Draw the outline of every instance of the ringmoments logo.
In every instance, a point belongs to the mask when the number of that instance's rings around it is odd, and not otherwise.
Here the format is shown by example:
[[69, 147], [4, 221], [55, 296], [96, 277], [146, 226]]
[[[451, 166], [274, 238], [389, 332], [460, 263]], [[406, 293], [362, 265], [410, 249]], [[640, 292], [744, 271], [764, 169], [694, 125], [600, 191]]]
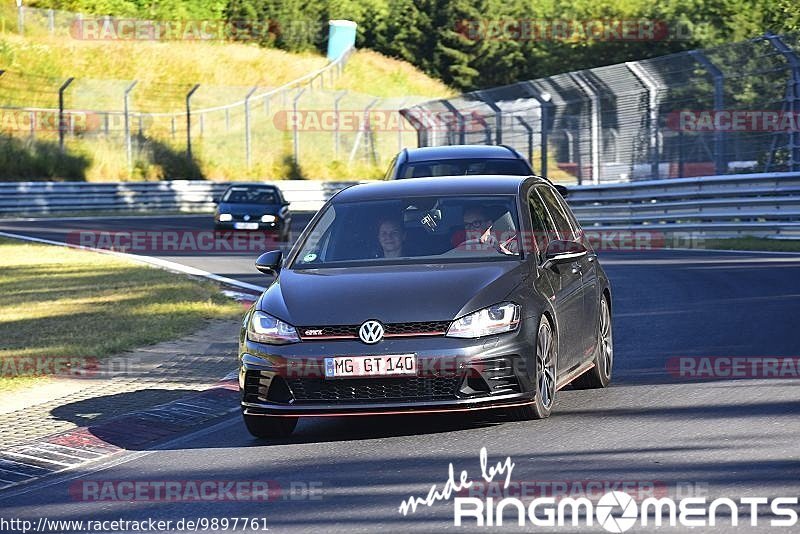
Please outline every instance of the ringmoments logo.
[[467, 470], [462, 470], [457, 477], [453, 465], [449, 463], [447, 480], [441, 488], [434, 484], [424, 497], [411, 496], [402, 502], [398, 510], [402, 515], [414, 514], [422, 506], [430, 507], [441, 501], [453, 500], [453, 526], [501, 526], [505, 524], [552, 529], [556, 527], [600, 526], [608, 532], [619, 533], [628, 531], [638, 525], [644, 528], [666, 526], [713, 527], [723, 520], [732, 527], [744, 526], [795, 527], [798, 522], [798, 497], [744, 497], [737, 500], [725, 497], [710, 499], [705, 496], [692, 496], [675, 499], [667, 496], [653, 495], [638, 500], [628, 492], [614, 489], [603, 494], [595, 501], [583, 496], [536, 496], [532, 498], [475, 496], [462, 496], [477, 484], [501, 485], [504, 491], [512, 485], [512, 473], [516, 464], [508, 457], [494, 464], [489, 463], [486, 447], [480, 450], [480, 478], [472, 478]]

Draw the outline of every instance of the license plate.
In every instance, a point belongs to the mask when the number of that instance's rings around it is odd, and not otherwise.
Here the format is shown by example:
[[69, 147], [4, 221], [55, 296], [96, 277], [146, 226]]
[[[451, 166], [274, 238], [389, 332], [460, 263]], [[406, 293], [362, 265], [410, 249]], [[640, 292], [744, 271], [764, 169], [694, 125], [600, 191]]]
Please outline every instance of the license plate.
[[233, 224], [235, 229], [244, 230], [257, 230], [258, 228], [258, 223], [256, 222], [238, 222]]
[[404, 354], [402, 355], [391, 355], [340, 357], [333, 357], [325, 358], [325, 378], [367, 377], [374, 376], [402, 376], [417, 375], [417, 362], [415, 354]]

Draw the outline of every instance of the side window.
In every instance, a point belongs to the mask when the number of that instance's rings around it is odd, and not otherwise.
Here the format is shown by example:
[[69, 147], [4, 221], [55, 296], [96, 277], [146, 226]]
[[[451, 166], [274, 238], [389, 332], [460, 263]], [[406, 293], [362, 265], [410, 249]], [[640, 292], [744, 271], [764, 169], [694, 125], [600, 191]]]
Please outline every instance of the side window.
[[576, 240], [577, 236], [573, 228], [569, 217], [560, 203], [556, 193], [549, 187], [541, 186], [536, 188], [541, 196], [554, 222], [560, 239], [565, 240]]
[[580, 224], [577, 220], [574, 214], [562, 196], [560, 194], [556, 197], [564, 212], [567, 216], [570, 222], [577, 240], [583, 236], [583, 232], [582, 228]]
[[555, 227], [541, 199], [534, 188], [529, 194], [528, 199], [532, 222], [533, 241], [538, 249], [540, 261], [551, 239], [555, 239], [557, 235]]

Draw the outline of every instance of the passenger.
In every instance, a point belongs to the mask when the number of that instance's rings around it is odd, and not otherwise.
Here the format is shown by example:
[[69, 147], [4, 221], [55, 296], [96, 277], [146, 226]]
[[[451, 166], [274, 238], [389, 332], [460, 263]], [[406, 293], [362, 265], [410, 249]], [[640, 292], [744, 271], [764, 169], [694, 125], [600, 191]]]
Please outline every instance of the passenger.
[[406, 233], [401, 221], [394, 219], [384, 219], [379, 223], [378, 230], [378, 239], [381, 249], [378, 257], [389, 258], [395, 258], [404, 256], [403, 248], [406, 237]]

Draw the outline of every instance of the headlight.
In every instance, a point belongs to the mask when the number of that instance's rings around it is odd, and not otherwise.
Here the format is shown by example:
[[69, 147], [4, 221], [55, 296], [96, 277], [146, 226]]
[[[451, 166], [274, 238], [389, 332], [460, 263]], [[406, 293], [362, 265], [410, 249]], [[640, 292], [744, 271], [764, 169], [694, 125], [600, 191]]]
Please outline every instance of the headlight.
[[263, 215], [261, 218], [261, 222], [268, 223], [274, 222], [276, 220], [276, 216], [274, 215]]
[[268, 314], [256, 310], [252, 315], [249, 322], [247, 330], [247, 336], [250, 341], [271, 344], [287, 344], [301, 341], [294, 327]]
[[225, 213], [220, 213], [218, 219], [221, 222], [227, 222], [232, 221], [233, 218], [231, 214]]
[[494, 305], [472, 313], [455, 320], [449, 328], [446, 335], [450, 337], [465, 338], [476, 338], [511, 331], [517, 328], [520, 320], [520, 306], [516, 304], [507, 302]]

